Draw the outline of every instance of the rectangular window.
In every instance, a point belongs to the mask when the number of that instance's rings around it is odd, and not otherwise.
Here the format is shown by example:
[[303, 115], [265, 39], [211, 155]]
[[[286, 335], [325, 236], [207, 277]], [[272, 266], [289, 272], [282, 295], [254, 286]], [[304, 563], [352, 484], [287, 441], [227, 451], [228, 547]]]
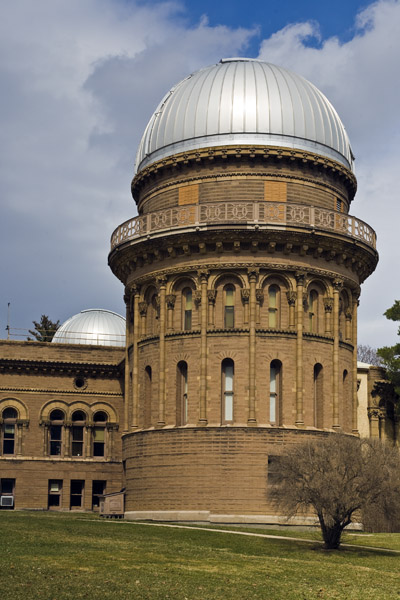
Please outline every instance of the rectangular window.
[[228, 422], [233, 421], [233, 382], [234, 368], [233, 364], [224, 364], [224, 421]]
[[100, 496], [101, 496], [105, 494], [106, 486], [106, 481], [100, 480], [93, 480], [92, 485], [92, 509], [98, 509], [100, 504]]
[[94, 427], [93, 432], [93, 457], [104, 457], [105, 453], [105, 427]]
[[61, 456], [62, 432], [62, 425], [50, 425], [50, 456]]
[[270, 423], [275, 425], [276, 421], [276, 402], [277, 392], [276, 369], [273, 367], [271, 367], [270, 372]]
[[71, 451], [72, 456], [79, 457], [83, 456], [83, 427], [79, 426], [73, 426], [72, 429], [72, 453]]
[[0, 508], [7, 509], [14, 509], [14, 497], [15, 483], [15, 479], [2, 478], [4, 479], [0, 479]]
[[3, 454], [13, 455], [15, 451], [15, 424], [9, 424], [5, 423], [3, 426]]
[[71, 480], [70, 485], [70, 508], [83, 508], [83, 504], [84, 480]]
[[49, 480], [48, 495], [48, 508], [56, 508], [61, 506], [62, 480]]

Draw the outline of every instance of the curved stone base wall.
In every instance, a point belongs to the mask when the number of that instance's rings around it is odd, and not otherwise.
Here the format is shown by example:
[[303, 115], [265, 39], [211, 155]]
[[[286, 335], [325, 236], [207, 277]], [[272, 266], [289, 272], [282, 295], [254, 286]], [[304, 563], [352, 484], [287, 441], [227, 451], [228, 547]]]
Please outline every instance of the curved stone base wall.
[[274, 509], [267, 499], [268, 459], [282, 453], [286, 445], [300, 442], [309, 437], [329, 435], [329, 432], [280, 428], [219, 427], [215, 428], [189, 428], [150, 430], [127, 434], [123, 439], [123, 454], [126, 471], [126, 496], [125, 511], [128, 518], [151, 518], [163, 520], [200, 520], [226, 522], [248, 522], [252, 516], [263, 515], [276, 516]]

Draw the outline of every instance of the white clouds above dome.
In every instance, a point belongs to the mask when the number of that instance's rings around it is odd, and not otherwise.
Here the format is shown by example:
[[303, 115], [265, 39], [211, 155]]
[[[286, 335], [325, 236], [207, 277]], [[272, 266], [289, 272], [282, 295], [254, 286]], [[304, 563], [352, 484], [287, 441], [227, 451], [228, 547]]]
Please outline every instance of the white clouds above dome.
[[73, 316], [62, 324], [55, 334], [52, 341], [53, 343], [82, 344], [108, 346], [125, 346], [125, 331], [126, 323], [125, 318], [114, 312], [103, 309], [87, 309]]
[[334, 108], [324, 95], [311, 83], [292, 72], [269, 63], [253, 59], [232, 58], [221, 60], [218, 64], [207, 67], [191, 75], [173, 87], [160, 103], [148, 124], [139, 147], [136, 160], [136, 172], [154, 162], [177, 153], [213, 146], [242, 144], [289, 147], [313, 152], [338, 161], [352, 169], [353, 158], [349, 140], [344, 127]]

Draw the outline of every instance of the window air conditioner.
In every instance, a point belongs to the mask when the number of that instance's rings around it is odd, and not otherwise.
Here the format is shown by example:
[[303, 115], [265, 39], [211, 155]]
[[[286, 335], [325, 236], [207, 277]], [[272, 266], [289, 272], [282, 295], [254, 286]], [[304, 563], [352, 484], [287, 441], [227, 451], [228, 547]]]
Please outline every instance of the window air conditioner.
[[14, 504], [14, 498], [11, 494], [10, 496], [1, 496], [0, 499], [0, 506], [5, 507], [12, 507]]

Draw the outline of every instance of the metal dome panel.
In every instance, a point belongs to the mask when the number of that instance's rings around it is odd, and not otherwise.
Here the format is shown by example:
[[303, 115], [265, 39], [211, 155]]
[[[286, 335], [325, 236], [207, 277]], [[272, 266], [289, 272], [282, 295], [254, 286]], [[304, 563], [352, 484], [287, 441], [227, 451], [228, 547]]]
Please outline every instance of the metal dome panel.
[[82, 344], [108, 346], [125, 346], [125, 339], [126, 323], [125, 318], [114, 312], [103, 309], [88, 309], [82, 311], [78, 314], [73, 316], [63, 323], [56, 332], [52, 340], [53, 343]]
[[207, 147], [244, 144], [288, 147], [314, 152], [338, 161], [352, 170], [353, 158], [349, 140], [343, 124], [330, 102], [315, 86], [303, 78], [281, 67], [253, 59], [222, 59], [218, 64], [203, 69], [191, 75], [172, 88], [162, 101], [151, 118], [141, 141], [136, 158], [136, 172], [152, 163], [177, 153]]

